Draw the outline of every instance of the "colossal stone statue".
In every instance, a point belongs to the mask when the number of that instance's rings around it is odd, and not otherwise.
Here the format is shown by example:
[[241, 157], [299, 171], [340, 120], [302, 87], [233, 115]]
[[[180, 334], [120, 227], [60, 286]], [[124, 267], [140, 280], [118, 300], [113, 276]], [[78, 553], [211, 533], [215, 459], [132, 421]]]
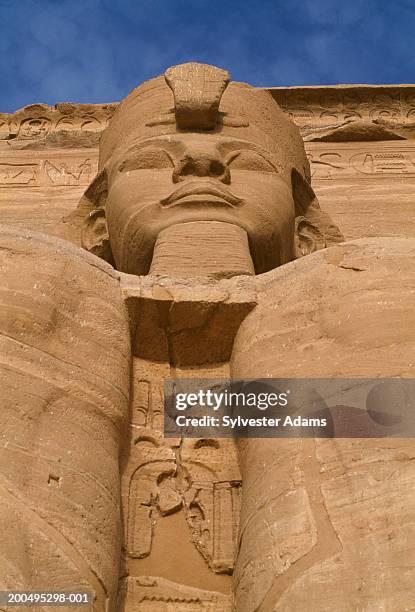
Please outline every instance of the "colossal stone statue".
[[414, 322], [413, 239], [363, 239], [343, 244], [340, 231], [320, 208], [310, 184], [309, 166], [299, 131], [267, 92], [229, 81], [229, 74], [215, 67], [192, 63], [174, 67], [137, 88], [121, 103], [101, 139], [98, 174], [85, 193], [72, 219], [82, 221], [82, 250], [62, 240], [5, 228], [0, 233], [5, 302], [0, 321], [2, 352], [2, 469], [0, 513], [4, 542], [1, 553], [0, 589], [72, 590], [85, 588], [95, 592], [94, 611], [159, 612], [167, 610], [261, 612], [306, 609], [315, 611], [404, 610], [413, 606], [413, 555], [409, 545], [415, 513], [413, 443], [400, 440], [269, 440], [163, 439], [163, 383], [166, 378], [413, 376]]

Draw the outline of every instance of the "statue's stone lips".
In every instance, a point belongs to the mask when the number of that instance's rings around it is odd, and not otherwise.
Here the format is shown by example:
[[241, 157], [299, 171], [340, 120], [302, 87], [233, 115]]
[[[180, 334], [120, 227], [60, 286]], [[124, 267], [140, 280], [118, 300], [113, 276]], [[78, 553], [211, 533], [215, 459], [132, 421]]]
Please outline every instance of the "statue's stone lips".
[[161, 205], [165, 207], [184, 204], [190, 204], [194, 203], [226, 205], [234, 207], [241, 205], [243, 200], [235, 196], [227, 190], [212, 184], [211, 182], [192, 181], [187, 183], [176, 190], [167, 197], [161, 200]]

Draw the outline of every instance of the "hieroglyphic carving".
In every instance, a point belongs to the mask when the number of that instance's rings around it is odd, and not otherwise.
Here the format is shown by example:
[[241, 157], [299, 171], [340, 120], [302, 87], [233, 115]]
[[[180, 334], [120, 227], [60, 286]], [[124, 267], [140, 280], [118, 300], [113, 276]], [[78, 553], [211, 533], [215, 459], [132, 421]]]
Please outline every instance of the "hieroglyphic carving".
[[49, 179], [51, 184], [60, 186], [65, 185], [72, 185], [89, 184], [94, 173], [90, 159], [85, 159], [82, 163], [69, 166], [65, 161], [55, 164], [47, 160], [43, 164], [43, 168]]
[[[391, 123], [397, 122], [401, 125], [410, 124], [415, 121], [415, 86], [377, 86], [352, 86], [269, 88], [270, 92], [278, 103], [292, 118], [294, 122], [298, 125], [303, 136], [318, 133], [320, 129], [334, 128], [348, 121], [362, 120]], [[413, 138], [413, 133], [409, 132], [408, 137]]]
[[176, 473], [176, 458], [173, 450], [164, 444], [161, 435], [151, 430], [144, 428], [134, 428], [129, 461], [129, 468], [123, 478], [123, 496], [127, 517], [125, 522], [126, 528], [126, 548], [128, 556], [135, 558], [142, 558], [150, 554], [155, 516], [159, 513], [163, 516], [182, 508], [181, 494], [175, 488], [174, 477]]
[[23, 163], [19, 164], [13, 163], [0, 163], [0, 186], [27, 186], [29, 185], [34, 186], [39, 184], [39, 165], [31, 163]]
[[178, 511], [184, 506], [189, 529], [189, 536], [208, 563], [212, 570], [218, 573], [229, 573], [233, 569], [240, 505], [241, 482], [232, 441], [186, 440], [178, 441], [177, 451], [167, 445], [160, 432], [149, 428], [162, 406], [162, 389], [158, 388], [154, 367], [164, 365], [147, 363], [142, 359], [134, 358], [133, 406], [132, 415], [132, 439], [127, 471], [123, 477], [123, 496], [126, 513], [126, 552], [129, 557], [142, 558], [150, 554], [154, 527], [159, 518]]
[[158, 577], [150, 576], [141, 576], [136, 578], [130, 577], [123, 581], [120, 590], [120, 609], [124, 602], [126, 610], [146, 612], [231, 612], [231, 598], [225, 594], [191, 587]]
[[241, 481], [235, 481], [215, 482], [213, 489], [213, 505], [214, 511], [213, 534], [213, 551], [212, 566], [218, 569], [232, 571], [234, 566], [241, 502]]
[[21, 121], [18, 131], [18, 138], [23, 139], [31, 139], [45, 136], [49, 133], [51, 124], [50, 118], [42, 117], [37, 118], [29, 118]]
[[[305, 136], [320, 130], [338, 126], [348, 121], [360, 120], [396, 122], [407, 125], [415, 121], [415, 86], [400, 86], [386, 85], [384, 86], [338, 86], [316, 87], [271, 87], [267, 88], [282, 108], [289, 114]], [[40, 138], [49, 133], [60, 130], [102, 131], [117, 108], [118, 103], [104, 104], [85, 104], [59, 103], [54, 106], [42, 104], [33, 104], [10, 114], [4, 113], [0, 115], [0, 135], [7, 138], [30, 139]]]
[[25, 140], [40, 139], [55, 131], [63, 130], [70, 131], [74, 130], [99, 132], [103, 130], [116, 109], [117, 104], [89, 104], [59, 103], [54, 106], [49, 106], [45, 104], [35, 104], [27, 106], [10, 114], [4, 113], [0, 115], [0, 133], [6, 135], [2, 138]]
[[168, 363], [162, 362], [153, 362], [134, 356], [133, 363], [132, 415], [132, 425], [141, 426], [157, 430], [162, 430], [163, 424], [163, 380], [170, 375], [170, 367]]
[[312, 153], [308, 154], [311, 170], [311, 175], [313, 179], [330, 179], [344, 170], [347, 169], [347, 165], [342, 158], [341, 154], [333, 151], [334, 152], [327, 152], [318, 154]]
[[48, 154], [48, 159], [41, 159], [39, 155], [34, 154], [28, 155], [15, 152], [13, 157], [9, 155], [2, 160], [0, 156], [0, 187], [36, 187], [71, 186], [88, 185], [96, 173], [96, 161], [90, 157], [68, 156]]
[[[203, 556], [208, 566], [217, 574], [231, 573], [234, 565], [236, 540], [239, 521], [241, 482], [236, 453], [233, 441], [162, 439], [164, 379], [174, 377], [195, 376], [200, 370], [184, 370], [177, 366], [172, 367], [170, 358], [189, 360], [189, 350], [182, 359], [183, 330], [188, 334], [196, 327], [200, 336], [209, 303], [203, 302], [203, 309], [199, 309], [200, 299], [193, 285], [173, 285], [165, 279], [161, 282], [143, 278], [136, 280], [129, 276], [123, 289], [131, 319], [134, 356], [132, 374], [130, 449], [122, 478], [122, 492], [125, 533], [126, 559], [143, 559], [152, 555], [153, 539], [165, 516], [182, 510], [187, 521], [189, 539]], [[238, 304], [238, 292], [220, 292], [210, 293], [211, 309], [227, 323], [223, 335], [233, 333], [228, 319], [220, 314], [223, 309], [229, 310], [229, 318], [236, 319], [237, 312], [230, 302]], [[219, 364], [229, 356], [225, 341], [220, 354], [216, 355], [211, 375], [229, 375], [228, 369]], [[185, 346], [193, 345], [192, 336]], [[203, 375], [210, 375], [205, 365]], [[245, 296], [243, 310], [248, 309]]]
[[200, 440], [183, 440], [179, 457], [180, 466], [186, 473], [190, 485], [184, 496], [186, 515], [194, 544], [208, 562], [210, 568], [217, 573], [231, 573], [234, 565], [240, 508], [241, 478], [237, 467], [236, 452], [233, 440], [198, 439]]
[[395, 151], [379, 152], [373, 152], [365, 151], [352, 156], [350, 159], [350, 163], [358, 172], [369, 175], [400, 174], [415, 173], [415, 166], [407, 153], [403, 151], [393, 152]]
[[406, 145], [404, 148], [401, 142], [383, 144], [367, 143], [363, 145], [341, 143], [334, 146], [307, 143], [306, 147], [311, 167], [311, 173], [313, 180], [359, 177], [377, 179], [382, 176], [388, 177], [401, 176], [408, 178], [415, 178], [415, 147]]
[[[126, 554], [132, 558], [142, 558], [150, 555], [154, 528], [159, 518], [174, 513], [184, 507], [189, 529], [189, 536], [212, 570], [217, 573], [231, 573], [234, 565], [235, 551], [239, 521], [241, 490], [241, 483], [233, 442], [228, 440], [183, 440], [175, 453], [174, 448], [168, 447], [160, 433], [147, 428], [134, 426], [127, 472], [123, 475], [123, 493], [126, 533]], [[147, 396], [149, 386], [141, 385], [143, 401]]]

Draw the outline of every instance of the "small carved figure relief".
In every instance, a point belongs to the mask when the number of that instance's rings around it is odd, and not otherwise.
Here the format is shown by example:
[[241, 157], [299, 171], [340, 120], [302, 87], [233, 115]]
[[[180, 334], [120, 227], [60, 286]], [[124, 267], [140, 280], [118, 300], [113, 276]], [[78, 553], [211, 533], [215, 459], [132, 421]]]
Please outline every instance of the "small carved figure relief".
[[92, 166], [90, 160], [86, 159], [76, 167], [71, 167], [65, 162], [54, 163], [50, 161], [46, 160], [43, 167], [51, 183], [57, 186], [87, 184], [90, 182], [92, 173]]
[[[68, 157], [63, 159], [56, 158], [36, 161], [24, 162], [19, 163], [18, 161], [8, 162], [4, 162], [0, 161], [0, 188], [13, 186], [20, 187], [36, 187], [43, 186], [47, 187], [62, 186], [75, 186], [88, 184], [91, 180], [95, 171], [94, 165], [90, 159], [79, 160], [79, 158], [74, 158]], [[22, 157], [27, 159], [26, 154]]]
[[0, 186], [34, 186], [38, 184], [39, 171], [38, 164], [29, 164], [0, 163]]
[[413, 163], [410, 159], [408, 153], [399, 151], [371, 152], [368, 151], [357, 154], [351, 157], [350, 162], [351, 166], [359, 173], [370, 175], [389, 175], [415, 173], [415, 167]]
[[49, 119], [42, 117], [32, 119], [28, 119], [22, 122], [20, 126], [19, 133], [19, 138], [28, 139], [42, 137], [46, 136], [49, 132], [51, 123]]
[[346, 169], [347, 165], [343, 162], [341, 154], [332, 152], [334, 153], [323, 153], [318, 156], [313, 153], [309, 153], [308, 157], [311, 167], [311, 175], [313, 179], [330, 179], [337, 175], [341, 171]]

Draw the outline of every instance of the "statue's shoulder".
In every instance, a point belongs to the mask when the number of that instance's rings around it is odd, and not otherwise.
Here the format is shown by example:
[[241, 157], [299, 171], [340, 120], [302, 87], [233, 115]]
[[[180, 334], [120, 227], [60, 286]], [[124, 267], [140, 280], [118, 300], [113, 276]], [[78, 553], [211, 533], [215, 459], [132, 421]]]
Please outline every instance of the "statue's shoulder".
[[73, 266], [86, 270], [90, 267], [118, 280], [119, 274], [111, 265], [80, 247], [68, 241], [58, 237], [24, 228], [0, 224], [0, 261], [4, 272], [16, 267], [16, 273], [23, 274], [25, 270], [33, 274], [43, 274], [48, 271], [52, 274], [60, 274], [64, 265], [67, 269], [71, 262]]
[[388, 237], [360, 239], [342, 243], [309, 255], [256, 278], [257, 305], [247, 316], [238, 330], [234, 346], [234, 367], [240, 377], [253, 376], [310, 376], [314, 377], [400, 375], [408, 371], [415, 345], [415, 238], [401, 238]]
[[259, 275], [255, 279], [259, 302], [264, 303], [270, 301], [297, 304], [316, 301], [329, 302], [337, 297], [351, 295], [349, 291], [391, 289], [395, 287], [404, 289], [402, 283], [406, 280], [413, 283], [415, 279], [415, 238], [391, 237], [375, 237], [352, 240], [340, 243], [289, 263], [265, 274]]
[[4, 343], [5, 337], [31, 346], [41, 350], [47, 350], [52, 354], [52, 345], [62, 360], [67, 354], [76, 355], [70, 339], [76, 339], [80, 357], [94, 350], [100, 336], [111, 336], [108, 346], [118, 346], [117, 341], [122, 345], [120, 350], [124, 351], [129, 335], [127, 315], [121, 289], [119, 273], [104, 261], [65, 240], [30, 230], [0, 225], [0, 267], [2, 279], [0, 290], [0, 340]]

